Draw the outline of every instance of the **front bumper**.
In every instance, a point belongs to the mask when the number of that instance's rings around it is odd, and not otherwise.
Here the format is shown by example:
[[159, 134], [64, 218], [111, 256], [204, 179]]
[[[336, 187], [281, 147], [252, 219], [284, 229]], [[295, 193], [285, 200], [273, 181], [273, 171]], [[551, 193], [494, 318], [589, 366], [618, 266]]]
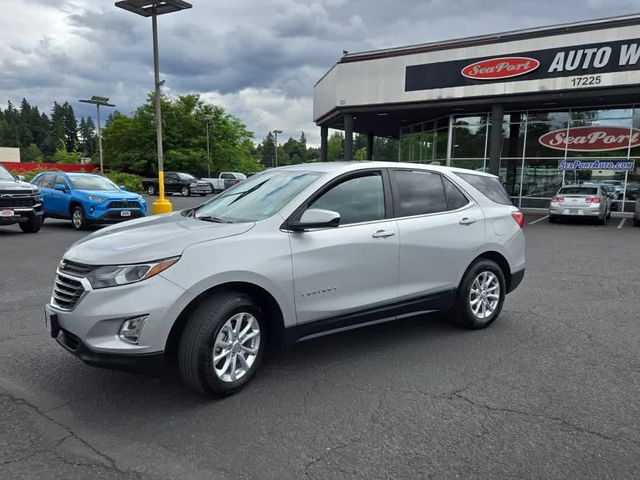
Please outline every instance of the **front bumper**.
[[31, 221], [35, 217], [42, 217], [43, 213], [42, 205], [37, 205], [34, 207], [20, 207], [12, 208], [4, 207], [0, 208], [0, 210], [9, 210], [13, 211], [13, 215], [8, 217], [0, 217], [0, 225], [10, 225], [18, 223], [25, 223]]
[[209, 194], [213, 192], [212, 186], [211, 185], [207, 183], [206, 185], [199, 185], [192, 187], [190, 185], [190, 192], [194, 194]]
[[[135, 362], [151, 354], [163, 354], [170, 331], [176, 319], [192, 298], [185, 290], [166, 279], [161, 274], [144, 281], [124, 286], [92, 290], [87, 288], [72, 309], [68, 310], [60, 307], [53, 301], [45, 307], [49, 315], [55, 315], [57, 325], [67, 338], [75, 341], [63, 343], [64, 347], [87, 362], [98, 363], [97, 357], [106, 355], [108, 359], [120, 356], [131, 357]], [[119, 339], [118, 334], [124, 320], [138, 316], [148, 316], [141, 334], [138, 344], [132, 344]], [[74, 342], [79, 344], [78, 350], [73, 348]]]

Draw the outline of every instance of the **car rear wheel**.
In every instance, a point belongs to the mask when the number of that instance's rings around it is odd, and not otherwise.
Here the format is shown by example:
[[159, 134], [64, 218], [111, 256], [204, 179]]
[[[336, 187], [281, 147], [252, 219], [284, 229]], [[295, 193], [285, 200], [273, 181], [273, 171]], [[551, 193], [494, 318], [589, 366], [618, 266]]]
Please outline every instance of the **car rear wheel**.
[[150, 184], [147, 188], [147, 193], [151, 196], [157, 195], [156, 194], [156, 190], [155, 186], [151, 185]]
[[506, 291], [506, 283], [503, 271], [497, 263], [487, 259], [479, 259], [467, 271], [461, 283], [456, 296], [456, 303], [453, 309], [454, 318], [461, 326], [471, 329], [478, 329], [485, 328], [493, 323], [500, 314], [504, 302]]
[[636, 227], [640, 227], [640, 219], [634, 219], [633, 222], [633, 226]]
[[183, 187], [181, 191], [182, 195], [185, 197], [189, 197], [191, 193], [189, 187]]
[[248, 383], [255, 374], [261, 362], [266, 343], [265, 319], [261, 309], [250, 296], [241, 293], [227, 292], [214, 295], [198, 307], [192, 314], [181, 337], [178, 354], [178, 362], [180, 373], [185, 383], [193, 390], [199, 393], [219, 397], [227, 396], [240, 390]]
[[549, 215], [548, 220], [551, 223], [556, 223], [558, 222], [558, 218], [555, 216]]
[[77, 205], [73, 207], [71, 215], [71, 221], [73, 229], [78, 230], [83, 230], [86, 226], [86, 219], [84, 210], [81, 206]]
[[24, 223], [19, 223], [20, 230], [25, 233], [37, 233], [41, 228], [43, 221], [43, 217], [33, 216], [28, 222]]
[[606, 213], [602, 215], [604, 216], [598, 217], [598, 223], [602, 225], [606, 225], [608, 218], [607, 214]]

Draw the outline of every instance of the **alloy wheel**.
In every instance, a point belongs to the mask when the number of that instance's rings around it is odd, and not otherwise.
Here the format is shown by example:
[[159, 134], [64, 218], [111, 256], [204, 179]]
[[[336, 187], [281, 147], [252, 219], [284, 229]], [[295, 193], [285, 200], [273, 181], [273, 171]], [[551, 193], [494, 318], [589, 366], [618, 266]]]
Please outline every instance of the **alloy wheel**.
[[496, 310], [500, 301], [500, 283], [497, 276], [492, 271], [483, 271], [477, 275], [472, 283], [469, 296], [469, 305], [472, 312], [478, 319], [485, 320], [489, 318]]
[[228, 319], [220, 330], [215, 340], [213, 352], [213, 365], [216, 376], [223, 382], [234, 382], [246, 375], [257, 358], [260, 347], [260, 326], [258, 320], [251, 314], [244, 312], [233, 315]]
[[79, 229], [81, 228], [83, 223], [82, 212], [78, 209], [74, 209], [73, 213], [72, 214], [72, 221], [74, 228]]

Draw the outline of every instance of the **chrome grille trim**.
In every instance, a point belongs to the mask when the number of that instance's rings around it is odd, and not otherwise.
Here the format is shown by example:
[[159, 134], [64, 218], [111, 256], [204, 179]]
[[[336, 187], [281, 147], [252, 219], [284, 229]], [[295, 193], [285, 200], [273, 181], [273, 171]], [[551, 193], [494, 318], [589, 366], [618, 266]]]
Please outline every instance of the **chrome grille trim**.
[[90, 284], [86, 278], [81, 278], [64, 273], [59, 268], [57, 271], [51, 298], [51, 304], [57, 308], [64, 311], [72, 311], [91, 288]]

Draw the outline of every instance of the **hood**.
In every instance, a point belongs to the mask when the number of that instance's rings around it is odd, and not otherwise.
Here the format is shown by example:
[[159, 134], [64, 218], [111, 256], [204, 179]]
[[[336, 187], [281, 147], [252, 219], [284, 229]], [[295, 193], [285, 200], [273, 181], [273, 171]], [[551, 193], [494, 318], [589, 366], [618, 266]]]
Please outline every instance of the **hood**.
[[86, 190], [78, 189], [74, 191], [87, 195], [97, 196], [113, 200], [138, 200], [142, 197], [138, 194], [121, 190], [114, 191], [96, 190]]
[[224, 224], [207, 222], [183, 216], [178, 212], [170, 214], [146, 217], [111, 226], [95, 232], [78, 241], [65, 253], [64, 258], [76, 262], [93, 265], [131, 264], [161, 259], [181, 255], [185, 248], [197, 243], [242, 234], [254, 227], [255, 223]]
[[9, 190], [14, 190], [22, 192], [26, 190], [30, 192], [37, 190], [37, 187], [29, 183], [23, 181], [15, 180], [0, 180], [0, 190], [11, 191]]

